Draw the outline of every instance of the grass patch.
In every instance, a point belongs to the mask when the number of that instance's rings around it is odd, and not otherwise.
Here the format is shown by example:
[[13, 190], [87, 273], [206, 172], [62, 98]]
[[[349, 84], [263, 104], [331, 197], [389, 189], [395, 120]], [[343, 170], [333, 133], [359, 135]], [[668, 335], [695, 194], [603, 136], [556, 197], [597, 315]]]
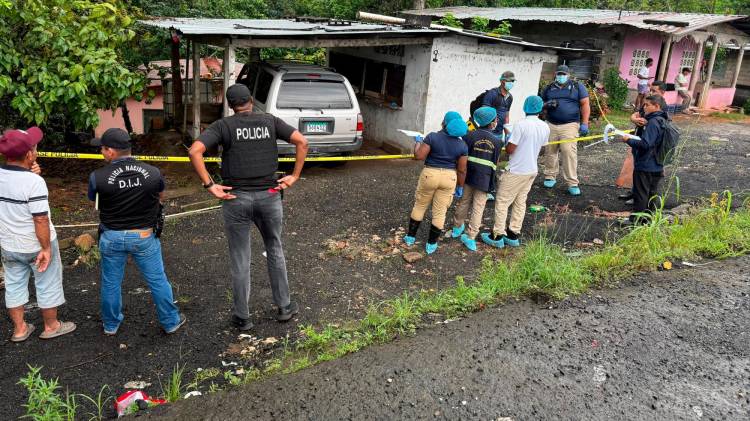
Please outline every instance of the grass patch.
[[[632, 110], [611, 110], [605, 117], [617, 128], [623, 130], [631, 128], [632, 124], [630, 121], [630, 115], [632, 114]], [[604, 132], [604, 128], [607, 123], [607, 121], [603, 117], [590, 122], [590, 132], [593, 134], [599, 134]], [[592, 106], [596, 106], [593, 102], [592, 102]]]
[[[41, 421], [73, 421], [79, 419], [86, 419], [90, 421], [100, 421], [104, 419], [104, 408], [113, 397], [107, 393], [110, 388], [106, 385], [101, 388], [96, 398], [81, 394], [72, 394], [67, 391], [61, 396], [59, 392], [60, 387], [57, 379], [45, 380], [41, 374], [42, 367], [28, 366], [29, 370], [26, 376], [19, 380], [19, 384], [24, 386], [29, 394], [27, 402], [24, 406], [26, 414], [20, 418]], [[94, 412], [89, 412], [84, 416], [88, 418], [81, 418], [81, 414], [78, 413], [81, 407], [76, 399], [81, 398], [93, 405]]]
[[177, 364], [170, 375], [166, 385], [160, 383], [164, 399], [171, 403], [181, 399], [183, 388], [183, 378], [184, 368]]
[[733, 121], [743, 121], [749, 118], [748, 116], [740, 113], [728, 113], [718, 112], [714, 112], [709, 115], [711, 117], [728, 120]]

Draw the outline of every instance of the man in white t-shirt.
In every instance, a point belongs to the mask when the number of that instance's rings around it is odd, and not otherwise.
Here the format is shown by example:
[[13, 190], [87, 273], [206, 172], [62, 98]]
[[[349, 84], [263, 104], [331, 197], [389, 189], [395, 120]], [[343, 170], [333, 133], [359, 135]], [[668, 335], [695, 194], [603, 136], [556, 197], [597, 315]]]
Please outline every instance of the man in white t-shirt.
[[682, 113], [687, 113], [692, 101], [692, 98], [689, 92], [689, 80], [691, 72], [691, 68], [685, 67], [681, 71], [675, 78], [675, 85], [677, 92], [679, 96], [682, 100]]
[[650, 74], [650, 68], [653, 64], [653, 58], [647, 58], [643, 67], [642, 66], [636, 76], [638, 80], [637, 85], [637, 95], [635, 105], [635, 110], [640, 110], [643, 104], [645, 97], [649, 92], [649, 80], [654, 78]]
[[65, 303], [62, 284], [62, 267], [56, 233], [49, 216], [48, 190], [45, 182], [38, 174], [36, 145], [41, 141], [43, 134], [39, 128], [33, 127], [27, 130], [8, 130], [0, 138], [0, 152], [6, 159], [6, 165], [0, 167], [0, 246], [5, 279], [5, 303], [14, 326], [11, 342], [21, 342], [27, 339], [36, 328], [24, 320], [24, 306], [29, 300], [28, 281], [33, 272], [37, 303], [42, 313], [44, 329], [39, 338], [48, 339], [72, 332], [76, 327], [75, 323], [59, 321], [57, 317], [57, 307]]
[[[531, 96], [525, 99], [523, 109], [527, 117], [514, 124], [513, 136], [506, 146], [506, 150], [510, 157], [507, 171], [501, 175], [495, 203], [495, 218], [492, 233], [483, 233], [481, 237], [484, 243], [494, 247], [501, 248], [506, 245], [516, 247], [520, 245], [519, 237], [526, 209], [526, 199], [538, 172], [537, 160], [542, 147], [548, 144], [550, 133], [550, 127], [538, 118], [543, 108], [543, 99], [538, 96]], [[506, 221], [511, 204], [510, 224], [506, 227]]]

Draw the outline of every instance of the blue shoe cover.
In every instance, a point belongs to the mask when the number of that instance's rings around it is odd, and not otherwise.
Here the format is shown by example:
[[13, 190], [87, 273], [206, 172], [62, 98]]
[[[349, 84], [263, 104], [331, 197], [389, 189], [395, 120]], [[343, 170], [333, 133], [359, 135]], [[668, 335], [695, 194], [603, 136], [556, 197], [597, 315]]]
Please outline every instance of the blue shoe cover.
[[426, 248], [426, 252], [428, 255], [433, 253], [437, 250], [438, 246], [438, 244], [436, 243], [426, 243], [425, 250]]
[[556, 180], [554, 179], [545, 179], [543, 183], [544, 187], [547, 188], [553, 188], [556, 184]]
[[411, 246], [415, 244], [416, 238], [408, 235], [406, 235], [403, 239], [404, 242], [407, 246]]
[[510, 239], [506, 236], [503, 236], [502, 239], [503, 243], [511, 247], [519, 247], [520, 245], [520, 239], [516, 239], [514, 240]]
[[475, 240], [474, 239], [470, 239], [467, 234], [463, 234], [460, 238], [461, 242], [471, 251], [477, 251], [477, 245]]
[[484, 243], [496, 248], [502, 248], [504, 247], [504, 243], [502, 238], [499, 240], [492, 240], [491, 237], [490, 233], [482, 233], [481, 236], [482, 240]]
[[581, 195], [581, 192], [579, 187], [577, 186], [572, 186], [568, 188], [568, 193], [573, 196], [577, 196]]
[[465, 226], [463, 223], [461, 226], [452, 228], [452, 232], [451, 237], [454, 238], [459, 238], [462, 234], [465, 228]]

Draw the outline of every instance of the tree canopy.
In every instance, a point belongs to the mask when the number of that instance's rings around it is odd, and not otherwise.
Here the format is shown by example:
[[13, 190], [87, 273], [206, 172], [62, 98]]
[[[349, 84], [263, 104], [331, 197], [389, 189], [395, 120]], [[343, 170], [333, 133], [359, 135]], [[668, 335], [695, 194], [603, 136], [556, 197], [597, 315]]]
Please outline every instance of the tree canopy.
[[123, 66], [117, 49], [132, 39], [135, 33], [128, 28], [133, 23], [122, 4], [116, 0], [101, 1], [81, 0], [28, 0], [16, 1], [0, 0], [0, 66], [0, 99], [29, 124], [44, 125], [52, 115], [61, 114], [79, 130], [94, 127], [98, 122], [97, 109], [113, 109], [125, 98], [142, 93], [144, 76]]

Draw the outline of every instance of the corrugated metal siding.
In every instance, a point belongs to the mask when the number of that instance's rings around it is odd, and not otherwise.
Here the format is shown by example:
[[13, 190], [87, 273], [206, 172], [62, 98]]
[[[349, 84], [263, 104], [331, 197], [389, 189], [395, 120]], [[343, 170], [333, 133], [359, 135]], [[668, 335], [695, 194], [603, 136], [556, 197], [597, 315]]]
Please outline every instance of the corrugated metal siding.
[[[468, 19], [478, 16], [497, 21], [507, 20], [561, 22], [576, 24], [623, 25], [678, 35], [691, 32], [697, 29], [716, 24], [747, 18], [747, 16], [733, 15], [719, 15], [687, 13], [624, 11], [597, 9], [567, 9], [526, 7], [512, 8], [485, 8], [461, 6], [429, 9], [404, 11], [403, 13], [441, 17], [449, 12], [459, 19]], [[644, 23], [644, 20], [659, 20], [684, 23], [688, 26], [678, 26], [663, 24]]]

